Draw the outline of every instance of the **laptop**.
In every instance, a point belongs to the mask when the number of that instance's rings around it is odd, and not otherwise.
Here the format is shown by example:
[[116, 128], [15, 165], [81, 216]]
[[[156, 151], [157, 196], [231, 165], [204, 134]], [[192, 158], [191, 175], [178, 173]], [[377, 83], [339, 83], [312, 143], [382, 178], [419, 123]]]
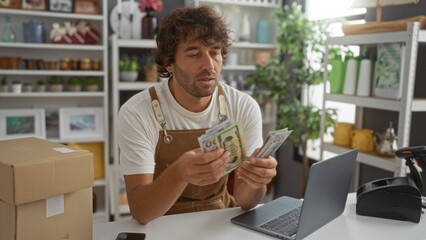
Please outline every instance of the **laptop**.
[[358, 150], [357, 148], [329, 159], [318, 162], [312, 165], [310, 169], [304, 200], [284, 196], [267, 203], [259, 207], [244, 213], [231, 219], [232, 223], [280, 238], [285, 239], [298, 240], [304, 238], [342, 214], [345, 208], [347, 197], [355, 166]]

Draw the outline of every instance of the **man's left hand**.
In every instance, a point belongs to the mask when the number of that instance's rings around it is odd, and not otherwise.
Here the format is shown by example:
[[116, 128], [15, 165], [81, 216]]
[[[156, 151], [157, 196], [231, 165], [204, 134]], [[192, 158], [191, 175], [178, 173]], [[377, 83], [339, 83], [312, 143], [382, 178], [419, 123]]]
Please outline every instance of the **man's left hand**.
[[243, 180], [251, 187], [256, 189], [264, 187], [267, 184], [276, 176], [276, 172], [277, 160], [271, 156], [267, 158], [255, 158], [259, 150], [258, 148], [248, 159], [245, 160], [237, 170], [237, 177]]

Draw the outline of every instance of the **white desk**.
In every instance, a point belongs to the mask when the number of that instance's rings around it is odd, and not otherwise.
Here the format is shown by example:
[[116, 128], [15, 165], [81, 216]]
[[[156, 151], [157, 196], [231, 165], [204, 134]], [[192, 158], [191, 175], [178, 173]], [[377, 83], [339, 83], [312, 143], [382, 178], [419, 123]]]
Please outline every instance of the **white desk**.
[[[244, 212], [239, 208], [226, 209], [184, 214], [165, 216], [159, 218], [151, 222], [144, 226], [139, 224], [134, 220], [129, 220], [114, 222], [94, 224], [93, 233], [93, 240], [114, 240], [119, 232], [143, 232], [147, 234], [147, 240], [190, 240], [194, 239], [213, 240], [237, 240], [278, 239], [234, 224], [230, 223], [231, 218]], [[318, 240], [322, 239], [333, 240], [358, 240], [362, 239], [389, 240], [400, 240], [404, 239], [415, 240], [426, 240], [426, 216], [422, 215], [420, 223], [414, 223], [355, 215], [356, 197], [354, 193], [349, 194], [345, 211], [342, 215], [310, 235], [304, 239], [311, 240]]]

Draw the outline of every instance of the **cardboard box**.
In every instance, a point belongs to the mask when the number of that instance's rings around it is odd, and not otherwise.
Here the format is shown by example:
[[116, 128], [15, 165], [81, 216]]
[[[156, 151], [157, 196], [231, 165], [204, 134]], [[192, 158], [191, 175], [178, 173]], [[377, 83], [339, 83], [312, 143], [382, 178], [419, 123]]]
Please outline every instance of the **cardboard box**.
[[59, 144], [35, 138], [24, 138], [12, 140], [0, 141], [0, 239], [26, 240], [31, 239], [50, 239], [54, 240], [71, 239], [92, 239], [92, 196], [93, 174], [93, 154], [87, 151], [69, 147]]

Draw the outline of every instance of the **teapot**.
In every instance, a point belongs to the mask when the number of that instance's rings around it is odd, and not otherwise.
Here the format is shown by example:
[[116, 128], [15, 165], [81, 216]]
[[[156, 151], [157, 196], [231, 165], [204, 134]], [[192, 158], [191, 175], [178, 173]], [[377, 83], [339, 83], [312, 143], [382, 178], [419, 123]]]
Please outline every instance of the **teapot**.
[[397, 141], [397, 137], [395, 134], [394, 128], [392, 127], [392, 123], [391, 121], [389, 126], [383, 134], [375, 133], [375, 138], [374, 138], [376, 145], [376, 152], [381, 155], [391, 157], [393, 157], [395, 152], [398, 150]]
[[374, 151], [374, 147], [373, 130], [369, 129], [356, 129], [358, 130], [354, 130], [351, 132], [352, 136], [352, 141], [351, 148], [354, 149], [358, 147], [359, 151], [366, 152], [370, 152]]

